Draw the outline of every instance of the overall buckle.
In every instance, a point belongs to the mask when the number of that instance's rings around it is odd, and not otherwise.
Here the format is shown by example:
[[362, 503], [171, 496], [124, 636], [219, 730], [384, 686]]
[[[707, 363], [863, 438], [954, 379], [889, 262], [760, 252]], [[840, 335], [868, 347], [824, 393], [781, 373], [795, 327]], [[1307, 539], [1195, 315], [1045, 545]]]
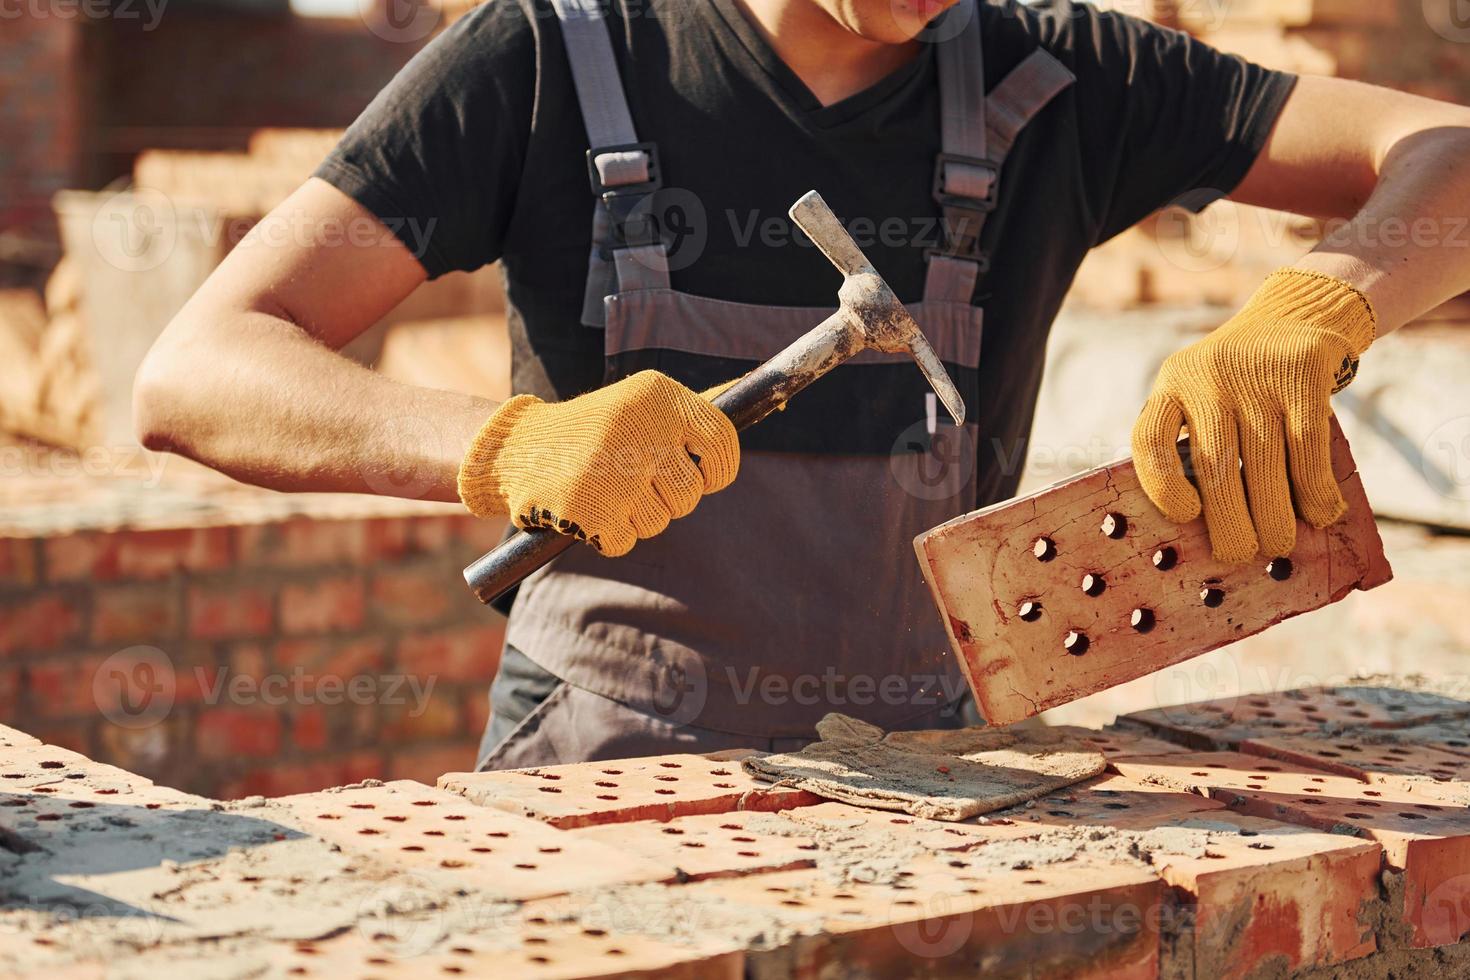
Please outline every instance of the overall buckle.
[[[586, 155], [589, 178], [593, 192], [603, 201], [608, 210], [612, 233], [611, 247], [620, 248], [654, 245], [661, 241], [657, 222], [649, 209], [643, 207], [663, 185], [660, 161], [656, 144], [648, 142], [590, 148]], [[596, 164], [596, 159], [606, 153], [641, 152], [647, 159], [647, 180], [627, 183], [605, 183]]]
[[[932, 189], [934, 199], [943, 206], [962, 208], [989, 213], [996, 207], [1000, 166], [994, 162], [983, 158], [941, 152], [936, 158]], [[985, 197], [979, 198], [948, 191], [946, 173], [946, 164], [958, 164], [987, 172], [989, 176], [988, 191]]]

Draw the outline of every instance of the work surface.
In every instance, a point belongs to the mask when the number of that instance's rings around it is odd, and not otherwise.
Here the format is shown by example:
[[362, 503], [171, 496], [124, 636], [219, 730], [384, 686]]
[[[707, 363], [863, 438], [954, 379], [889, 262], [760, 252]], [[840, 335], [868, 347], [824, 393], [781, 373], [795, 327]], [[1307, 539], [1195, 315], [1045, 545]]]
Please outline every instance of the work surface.
[[447, 774], [436, 789], [416, 783], [368, 783], [300, 796], [219, 803], [150, 784], [147, 780], [0, 727], [0, 974], [60, 976], [743, 976], [973, 975], [1040, 977], [1175, 977], [1467, 975], [1470, 955], [1458, 941], [1470, 927], [1470, 703], [1421, 692], [1362, 687], [1288, 692], [1142, 712], [1105, 731], [1072, 730], [1108, 757], [1107, 774], [1036, 802], [958, 824], [836, 804], [748, 777], [736, 756], [672, 756], [477, 775]]

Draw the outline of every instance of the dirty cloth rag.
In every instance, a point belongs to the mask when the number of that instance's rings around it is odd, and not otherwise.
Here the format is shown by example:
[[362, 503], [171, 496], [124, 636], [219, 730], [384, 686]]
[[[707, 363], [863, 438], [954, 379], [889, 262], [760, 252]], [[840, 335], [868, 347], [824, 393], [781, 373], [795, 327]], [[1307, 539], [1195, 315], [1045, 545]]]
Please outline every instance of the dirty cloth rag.
[[1077, 742], [1041, 731], [1019, 732], [982, 728], [943, 731], [886, 733], [874, 725], [837, 713], [830, 713], [816, 726], [819, 740], [794, 753], [783, 753], [745, 759], [742, 766], [757, 779], [802, 789], [822, 797], [874, 809], [902, 811], [924, 818], [957, 821], [1040, 797], [1103, 772], [1106, 764], [1102, 754]]

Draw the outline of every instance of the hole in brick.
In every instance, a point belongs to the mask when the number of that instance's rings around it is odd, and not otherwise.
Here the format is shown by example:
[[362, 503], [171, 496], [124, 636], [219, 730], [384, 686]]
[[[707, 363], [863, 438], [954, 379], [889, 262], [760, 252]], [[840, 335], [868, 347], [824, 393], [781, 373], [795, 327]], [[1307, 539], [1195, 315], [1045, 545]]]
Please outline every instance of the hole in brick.
[[488, 847], [481, 846], [471, 847], [471, 851], [475, 853], [493, 853], [493, 849]]
[[505, 831], [492, 831], [487, 833], [487, 836], [495, 838], [509, 838], [509, 833]]
[[602, 788], [617, 788], [619, 784], [609, 781], [598, 781], [594, 783], [594, 786]]
[[[716, 788], [726, 789], [734, 788], [734, 784], [722, 783], [717, 783], [713, 784]], [[664, 791], [658, 791], [661, 792], [666, 792]]]
[[662, 833], [672, 835], [681, 835], [685, 833], [682, 829], [671, 827], [662, 828]]
[[58, 814], [41, 814], [36, 816], [36, 821], [56, 821], [62, 819], [62, 815]]
[[1025, 601], [1019, 604], [1017, 613], [1019, 618], [1026, 622], [1035, 622], [1040, 618], [1042, 609], [1041, 603], [1033, 601]]
[[613, 947], [605, 950], [603, 955], [614, 956], [619, 956], [624, 955], [624, 951], [621, 948]]
[[1090, 597], [1096, 597], [1101, 595], [1106, 589], [1106, 583], [1101, 575], [1094, 573], [1089, 573], [1084, 575], [1081, 581], [1080, 586], [1083, 592]]
[[747, 836], [736, 836], [731, 838], [732, 841], [742, 843], [751, 843], [755, 842], [755, 839]]
[[384, 819], [391, 822], [396, 822], [400, 823], [405, 822], [408, 818], [402, 815], [386, 815]]
[[71, 808], [80, 809], [92, 808], [96, 805], [94, 803], [82, 801], [76, 801], [69, 804]]
[[891, 818], [890, 823], [899, 825], [903, 825], [910, 824], [912, 821], [908, 819], [900, 818]]
[[561, 776], [557, 774], [547, 773], [540, 773], [541, 778], [552, 781], [560, 780]]
[[530, 917], [525, 921], [529, 924], [539, 926], [548, 924], [548, 921], [544, 916], [536, 916]]
[[1042, 885], [1046, 883], [1041, 879], [1028, 879], [1023, 882], [1024, 884], [1031, 885]]
[[357, 809], [366, 809], [368, 810], [375, 809], [375, 805], [370, 803], [355, 803], [353, 804], [349, 804], [350, 808]]
[[1351, 819], [1369, 819], [1370, 815], [1366, 813], [1356, 812], [1350, 812], [1345, 814], [1345, 817]]
[[[114, 795], [118, 793], [117, 789], [108, 788], [106, 789], [100, 789], [95, 791], [100, 795]], [[1451, 742], [1447, 744], [1454, 745], [1458, 743]]]
[[1226, 859], [1227, 855], [1222, 853], [1206, 851], [1204, 857], [1208, 859]]
[[607, 934], [606, 930], [598, 928], [586, 928], [581, 931], [583, 935], [596, 938], [604, 936]]
[[[785, 906], [799, 907], [804, 905], [804, 901], [797, 899], [785, 899], [780, 903]], [[895, 904], [903, 904], [901, 901]]]
[[742, 825], [738, 824], [727, 823], [720, 825], [720, 828], [726, 830], [742, 830], [744, 829]]
[[459, 955], [472, 955], [473, 951], [471, 948], [463, 946], [454, 946], [456, 947], [451, 947], [450, 952]]
[[424, 807], [436, 805], [437, 801], [425, 800], [420, 800], [418, 801], [413, 801], [412, 805]]
[[439, 863], [440, 867], [448, 869], [462, 868], [466, 866], [466, 862], [455, 859], [442, 859]]
[[378, 835], [382, 832], [374, 828], [363, 828], [358, 831], [358, 835]]
[[558, 846], [543, 846], [537, 849], [541, 853], [551, 854], [560, 853], [562, 849]]
[[704, 843], [697, 841], [688, 841], [686, 842], [682, 842], [681, 846], [694, 849], [704, 848]]
[[818, 845], [811, 843], [797, 845], [797, 849], [805, 851], [814, 851], [818, 849]]
[[450, 821], [462, 821], [467, 818], [461, 814], [449, 814], [444, 816], [444, 819]]
[[1198, 771], [1196, 772], [1192, 772], [1191, 775], [1198, 777], [1209, 777], [1210, 773], [1202, 771]]
[[604, 769], [600, 771], [606, 775], [623, 775], [622, 770], [614, 769]]
[[547, 957], [539, 955], [528, 957], [528, 961], [539, 965], [549, 964], [551, 960]]
[[1247, 788], [1254, 790], [1260, 790], [1265, 788], [1263, 784], [1257, 783], [1248, 783]]
[[1139, 633], [1146, 633], [1152, 630], [1155, 624], [1155, 616], [1152, 610], [1140, 607], [1133, 610], [1130, 617], [1130, 626]]
[[731, 775], [730, 771], [723, 769], [716, 769], [712, 770], [710, 774], [716, 776], [727, 776]]
[[1416, 808], [1422, 810], [1433, 812], [1441, 811], [1443, 808], [1437, 805], [1423, 804], [1415, 804]]
[[1113, 810], [1123, 810], [1128, 808], [1126, 804], [1113, 802], [1103, 804], [1103, 808]]
[[1287, 581], [1293, 573], [1293, 565], [1290, 559], [1285, 557], [1278, 557], [1271, 560], [1266, 567], [1267, 574], [1275, 581]]
[[533, 863], [518, 863], [514, 865], [514, 868], [522, 870], [535, 870], [538, 866]]
[[1040, 537], [1033, 542], [1032, 553], [1036, 559], [1043, 562], [1048, 562], [1054, 559], [1057, 554], [1056, 546], [1050, 538]]
[[678, 776], [666, 775], [660, 775], [655, 777], [657, 781], [669, 782], [678, 780]]
[[538, 787], [541, 792], [552, 793], [559, 793], [561, 790], [557, 787], [546, 786]]
[[614, 801], [618, 800], [618, 796], [614, 795], [605, 794], [597, 795], [597, 799], [605, 801]]
[[1123, 538], [1127, 532], [1127, 518], [1120, 513], [1111, 512], [1105, 515], [1100, 527], [1101, 532], [1108, 538], [1117, 540]]
[[660, 766], [664, 768], [680, 768], [681, 764], [674, 762], [666, 762], [668, 761], [659, 763]]
[[64, 768], [65, 764], [61, 762], [48, 760], [40, 762], [40, 767], [46, 769], [55, 769]]
[[661, 795], [672, 795], [676, 792], [671, 789], [656, 789], [654, 793]]
[[750, 858], [755, 858], [759, 857], [758, 852], [750, 851], [740, 851], [736, 853], [741, 857]]
[[1403, 811], [1397, 814], [1397, 815], [1404, 819], [1415, 820], [1423, 820], [1428, 819], [1425, 815], [1410, 811]]
[[1173, 568], [1178, 562], [1178, 552], [1173, 546], [1164, 546], [1154, 552], [1151, 560], [1155, 568], [1161, 571], [1167, 571]]
[[1073, 630], [1066, 634], [1063, 645], [1067, 653], [1075, 656], [1079, 656], [1087, 652], [1090, 642], [1086, 634], [1079, 631]]
[[424, 847], [417, 845], [404, 845], [399, 849], [409, 852], [420, 852], [424, 851]]
[[1223, 589], [1217, 586], [1206, 586], [1200, 590], [1200, 598], [1202, 603], [1209, 608], [1217, 608], [1221, 606], [1225, 599], [1225, 593]]

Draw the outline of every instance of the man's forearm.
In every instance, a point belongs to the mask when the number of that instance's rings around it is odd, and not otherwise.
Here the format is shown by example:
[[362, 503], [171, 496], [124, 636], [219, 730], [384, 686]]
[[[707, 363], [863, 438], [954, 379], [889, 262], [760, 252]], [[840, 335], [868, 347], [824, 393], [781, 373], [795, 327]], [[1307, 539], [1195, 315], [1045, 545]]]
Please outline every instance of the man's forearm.
[[1402, 139], [1385, 156], [1376, 188], [1366, 203], [1350, 221], [1332, 226], [1326, 238], [1294, 267], [1329, 275], [1355, 285], [1371, 301], [1378, 318], [1377, 335], [1382, 336], [1470, 288], [1470, 128], [1445, 127], [1427, 130]]
[[163, 337], [141, 369], [136, 392], [138, 434], [148, 448], [185, 455], [244, 482], [279, 490], [356, 492], [444, 501], [457, 501], [456, 474], [465, 449], [497, 404], [487, 399], [399, 384], [363, 367], [316, 342], [288, 320], [260, 312], [234, 312], [226, 322], [197, 323], [209, 312], [187, 313]]

